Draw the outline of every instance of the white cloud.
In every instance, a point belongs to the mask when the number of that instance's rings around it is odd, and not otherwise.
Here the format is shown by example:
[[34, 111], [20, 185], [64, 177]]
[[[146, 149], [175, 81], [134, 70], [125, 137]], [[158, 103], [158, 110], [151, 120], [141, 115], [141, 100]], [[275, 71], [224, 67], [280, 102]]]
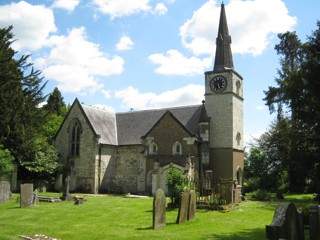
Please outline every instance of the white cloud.
[[35, 50], [42, 48], [46, 43], [50, 33], [55, 32], [56, 28], [54, 22], [54, 16], [52, 10], [45, 7], [41, 5], [32, 5], [24, 1], [18, 2], [0, 6], [0, 26], [1, 28], [10, 26], [11, 24], [13, 27], [13, 33], [15, 36], [16, 41], [12, 45], [14, 49], [18, 50], [18, 51], [22, 49]]
[[211, 65], [212, 59], [208, 58], [199, 59], [201, 58], [192, 57], [188, 58], [184, 56], [176, 50], [168, 50], [166, 54], [153, 54], [148, 57], [150, 61], [156, 64], [160, 65], [156, 70], [157, 73], [167, 75], [179, 75], [190, 76], [199, 74], [203, 74], [204, 70]]
[[[232, 47], [233, 52], [242, 54], [249, 53], [255, 55], [261, 54], [268, 44], [271, 35], [281, 32], [290, 31], [296, 23], [296, 18], [289, 15], [288, 11], [284, 3], [280, 0], [257, 0], [247, 1], [233, 0], [227, 5], [225, 5], [229, 30], [233, 40]], [[208, 0], [202, 7], [195, 11], [191, 19], [187, 20], [180, 28], [180, 35], [184, 46], [189, 49], [195, 54], [212, 54], [212, 50], [215, 45], [215, 41], [217, 34], [218, 24], [220, 12], [220, 7], [215, 0]]]
[[152, 10], [152, 8], [149, 4], [149, 0], [97, 0], [93, 0], [93, 3], [96, 4], [101, 12], [107, 14], [111, 16], [111, 18], [121, 17], [131, 15], [140, 12], [148, 12]]
[[168, 11], [168, 10], [164, 3], [158, 3], [155, 7], [153, 11], [154, 14], [157, 15], [161, 15], [159, 16], [165, 15]]
[[126, 36], [123, 36], [116, 45], [117, 50], [121, 51], [128, 50], [132, 49], [132, 48], [134, 44], [130, 37]]
[[262, 105], [258, 105], [257, 104], [256, 109], [260, 111], [262, 110], [265, 110], [266, 108], [266, 106]]
[[59, 82], [59, 88], [63, 91], [67, 92], [88, 93], [92, 93], [103, 89], [103, 84], [99, 83], [96, 77], [103, 76], [107, 76], [122, 73], [123, 69], [124, 61], [121, 57], [115, 56], [111, 58], [107, 56], [99, 50], [99, 45], [91, 42], [86, 39], [85, 29], [82, 27], [72, 29], [67, 36], [55, 36], [51, 38], [49, 42], [52, 48], [48, 55], [37, 59], [35, 61], [36, 66], [42, 69], [46, 78], [53, 79]]
[[80, 0], [55, 0], [52, 6], [54, 8], [59, 8], [64, 9], [70, 12], [72, 12], [75, 8], [80, 2]]
[[131, 87], [115, 92], [115, 97], [122, 99], [122, 106], [124, 109], [128, 109], [132, 108], [137, 110], [142, 109], [165, 108], [167, 107], [182, 106], [189, 105], [200, 104], [203, 99], [204, 86], [200, 85], [190, 84], [186, 86], [181, 88], [180, 88], [164, 92], [160, 94], [150, 93], [140, 93], [138, 89]]

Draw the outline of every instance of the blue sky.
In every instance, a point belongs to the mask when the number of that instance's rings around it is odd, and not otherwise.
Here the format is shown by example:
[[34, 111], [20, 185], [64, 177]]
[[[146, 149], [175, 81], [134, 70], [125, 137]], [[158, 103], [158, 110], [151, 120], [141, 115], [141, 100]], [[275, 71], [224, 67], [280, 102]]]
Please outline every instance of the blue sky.
[[[215, 50], [215, 40], [217, 33], [221, 1], [209, 0], [57, 0], [38, 0], [12, 1], [2, 0], [0, 4], [0, 27], [14, 26], [13, 32], [17, 40], [13, 46], [20, 53], [32, 55], [31, 60], [48, 83], [44, 93], [50, 93], [56, 85], [60, 90], [66, 103], [72, 103], [76, 97], [83, 103], [112, 110], [118, 112], [155, 108], [200, 104], [204, 97], [204, 72], [212, 70]], [[316, 29], [316, 22], [319, 18], [320, 0], [253, 0], [249, 1], [235, 0], [224, 0], [231, 39], [235, 70], [244, 77], [244, 128], [246, 141], [263, 133], [274, 118], [269, 112], [263, 101], [265, 89], [274, 84], [279, 61], [273, 46], [278, 43], [277, 33], [295, 30], [302, 41]]]

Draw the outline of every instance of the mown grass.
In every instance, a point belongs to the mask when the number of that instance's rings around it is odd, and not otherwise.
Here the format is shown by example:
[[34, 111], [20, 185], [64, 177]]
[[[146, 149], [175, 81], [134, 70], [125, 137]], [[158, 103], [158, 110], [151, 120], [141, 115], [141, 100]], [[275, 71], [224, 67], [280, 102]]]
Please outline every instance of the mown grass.
[[277, 203], [273, 203], [249, 201], [240, 203], [236, 208], [228, 212], [224, 212], [201, 210], [197, 210], [196, 219], [192, 221], [177, 225], [175, 223], [177, 215], [177, 210], [168, 210], [166, 214], [167, 220], [167, 225], [165, 229], [157, 230], [152, 230], [152, 198], [146, 198], [139, 199], [120, 196], [85, 196], [87, 201], [81, 205], [75, 205], [71, 202], [49, 203], [41, 203], [32, 207], [25, 208], [21, 208], [16, 195], [16, 199], [12, 199], [9, 203], [0, 205], [0, 239], [18, 239], [19, 235], [38, 233], [66, 240], [97, 239], [209, 239], [222, 239], [226, 240], [237, 239], [242, 240], [265, 239], [265, 226], [271, 223], [273, 216], [275, 207]]

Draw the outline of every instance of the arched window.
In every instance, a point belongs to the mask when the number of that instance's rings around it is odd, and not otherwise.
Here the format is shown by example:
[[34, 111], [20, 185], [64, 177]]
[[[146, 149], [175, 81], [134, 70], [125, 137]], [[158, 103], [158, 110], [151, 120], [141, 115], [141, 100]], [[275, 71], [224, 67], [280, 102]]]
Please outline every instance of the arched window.
[[179, 142], [175, 142], [172, 148], [172, 151], [173, 155], [182, 155], [182, 147], [180, 143]]
[[149, 154], [157, 154], [158, 152], [158, 147], [156, 143], [154, 142], [152, 142], [149, 147]]
[[70, 155], [73, 156], [79, 156], [80, 154], [80, 141], [81, 129], [80, 125], [78, 121], [76, 121], [72, 126], [70, 141]]

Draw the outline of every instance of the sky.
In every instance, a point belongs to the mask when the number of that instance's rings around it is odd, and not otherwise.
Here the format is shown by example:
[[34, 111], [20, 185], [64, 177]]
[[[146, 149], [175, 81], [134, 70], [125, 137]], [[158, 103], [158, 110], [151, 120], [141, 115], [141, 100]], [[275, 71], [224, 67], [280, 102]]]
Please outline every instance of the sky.
[[[213, 70], [215, 48], [221, 4], [222, 0], [28, 0], [22, 1], [0, 0], [0, 29], [12, 25], [16, 41], [11, 46], [18, 52], [17, 57], [22, 54], [31, 54], [30, 60], [36, 69], [42, 71], [42, 75], [47, 83], [44, 93], [49, 95], [56, 86], [61, 92], [66, 104], [72, 104], [76, 97], [82, 103], [117, 112], [135, 111], [149, 109], [201, 104], [204, 99], [204, 72]], [[275, 116], [271, 115], [263, 99], [268, 86], [275, 86], [275, 79], [279, 65], [279, 57], [274, 49], [275, 44], [280, 43], [277, 34], [289, 31], [295, 31], [303, 43], [316, 27], [316, 23], [319, 19], [320, 0], [224, 0], [229, 30], [232, 40], [233, 61], [235, 69], [244, 78], [244, 133], [246, 142], [257, 137], [268, 129]]]

